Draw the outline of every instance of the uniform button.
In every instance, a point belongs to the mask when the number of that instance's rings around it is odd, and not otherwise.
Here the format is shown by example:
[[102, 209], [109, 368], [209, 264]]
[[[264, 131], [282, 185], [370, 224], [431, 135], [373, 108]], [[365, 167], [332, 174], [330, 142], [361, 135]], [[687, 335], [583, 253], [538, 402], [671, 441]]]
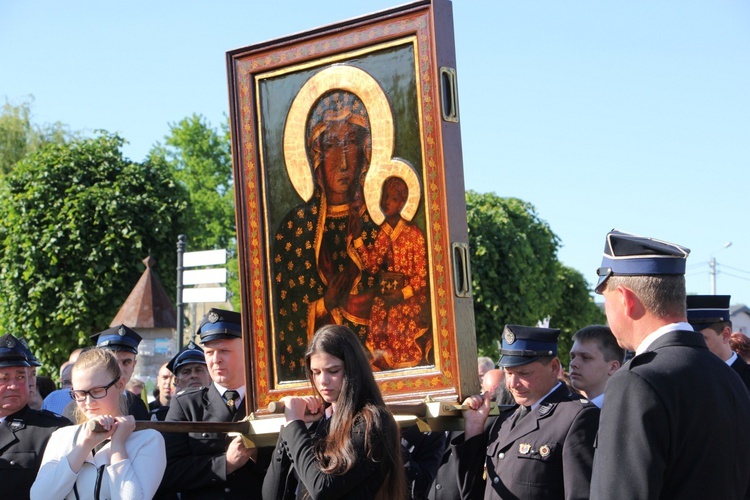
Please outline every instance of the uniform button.
[[209, 434], [207, 433], [202, 433], [202, 437], [205, 438], [209, 437]]
[[493, 483], [496, 484], [500, 482], [499, 477], [494, 477], [493, 479]]
[[441, 484], [437, 484], [435, 488], [437, 489], [435, 490], [440, 490], [442, 488]]
[[16, 462], [12, 460], [8, 463], [10, 463], [10, 465], [15, 465], [16, 463]]
[[503, 460], [505, 456], [505, 454], [501, 452], [498, 454], [498, 458], [501, 460]]
[[225, 493], [231, 493], [231, 488], [226, 488], [224, 489]]

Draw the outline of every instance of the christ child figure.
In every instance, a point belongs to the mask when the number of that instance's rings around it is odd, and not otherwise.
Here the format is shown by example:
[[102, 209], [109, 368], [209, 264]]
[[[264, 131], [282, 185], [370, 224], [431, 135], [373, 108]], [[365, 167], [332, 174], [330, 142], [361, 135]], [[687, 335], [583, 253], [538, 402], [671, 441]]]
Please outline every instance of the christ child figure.
[[408, 186], [401, 177], [389, 177], [383, 182], [380, 205], [386, 219], [379, 229], [374, 242], [367, 247], [359, 237], [352, 242], [367, 271], [379, 280], [380, 291], [373, 301], [370, 318], [370, 330], [367, 347], [373, 356], [372, 363], [376, 369], [395, 369], [416, 366], [424, 360], [427, 353], [417, 340], [427, 332], [429, 325], [429, 307], [427, 303], [427, 256], [425, 238], [418, 227], [400, 216], [408, 198]]

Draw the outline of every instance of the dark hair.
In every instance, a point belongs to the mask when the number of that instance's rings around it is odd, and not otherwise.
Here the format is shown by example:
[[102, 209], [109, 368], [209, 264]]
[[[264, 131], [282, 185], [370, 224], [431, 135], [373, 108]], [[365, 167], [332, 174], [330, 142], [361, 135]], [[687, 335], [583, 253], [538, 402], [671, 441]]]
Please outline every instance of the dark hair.
[[37, 391], [41, 398], [43, 399], [52, 392], [57, 389], [54, 381], [50, 377], [44, 376], [38, 376], [36, 379], [36, 383]]
[[602, 353], [605, 361], [617, 361], [623, 363], [625, 355], [624, 349], [620, 347], [610, 328], [603, 325], [592, 325], [582, 328], [573, 335], [573, 340], [582, 342], [591, 341], [595, 342]]
[[365, 421], [364, 444], [368, 459], [381, 464], [384, 469], [391, 468], [375, 498], [402, 498], [406, 491], [404, 470], [400, 446], [400, 432], [394, 419], [386, 407], [361, 343], [355, 333], [344, 325], [327, 325], [317, 331], [310, 342], [305, 357], [306, 373], [316, 394], [320, 396], [315, 385], [311, 369], [311, 358], [313, 354], [325, 353], [344, 361], [344, 371], [342, 385], [331, 421], [330, 431], [326, 437], [317, 441], [315, 445], [315, 454], [322, 471], [327, 474], [341, 475], [349, 471], [356, 463], [358, 459], [351, 444], [351, 433], [355, 423]]
[[[720, 334], [724, 331], [725, 328], [729, 327], [731, 331], [732, 325], [731, 321], [720, 321], [722, 322], [717, 322], [707, 326], [706, 328], [709, 328], [715, 332], [715, 333]], [[703, 329], [699, 325], [696, 329], [697, 330]]]

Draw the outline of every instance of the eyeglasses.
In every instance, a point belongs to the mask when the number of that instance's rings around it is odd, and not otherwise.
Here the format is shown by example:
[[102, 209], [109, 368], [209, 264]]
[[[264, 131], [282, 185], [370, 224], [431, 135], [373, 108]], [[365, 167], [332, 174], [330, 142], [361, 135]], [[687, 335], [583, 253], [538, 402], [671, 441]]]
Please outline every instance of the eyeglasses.
[[100, 399], [105, 397], [108, 393], [108, 389], [112, 387], [120, 378], [118, 377], [111, 382], [107, 385], [102, 387], [95, 387], [89, 390], [71, 390], [70, 393], [71, 396], [75, 401], [80, 402], [85, 401], [88, 394], [92, 399]]
[[602, 294], [606, 287], [606, 283], [609, 278], [614, 275], [612, 268], [608, 267], [601, 267], [597, 269], [597, 274], [599, 278], [594, 290], [598, 294]]

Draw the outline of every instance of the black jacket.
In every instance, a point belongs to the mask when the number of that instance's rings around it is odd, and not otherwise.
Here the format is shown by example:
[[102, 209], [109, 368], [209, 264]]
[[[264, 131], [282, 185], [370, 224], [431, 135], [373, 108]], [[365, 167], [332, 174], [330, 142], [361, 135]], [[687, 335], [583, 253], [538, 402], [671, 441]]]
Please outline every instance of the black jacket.
[[[270, 448], [259, 449], [258, 464], [251, 461], [238, 470], [226, 476], [226, 448], [232, 438], [220, 433], [164, 433], [167, 458], [167, 466], [160, 490], [162, 494], [180, 491], [182, 500], [197, 499], [215, 499], [260, 498], [265, 470], [270, 459]], [[244, 405], [240, 406], [234, 416], [213, 384], [209, 386], [187, 391], [175, 395], [171, 400], [166, 421], [189, 421], [226, 422], [242, 420], [245, 416]]]
[[481, 434], [464, 441], [463, 433], [450, 442], [451, 455], [447, 463], [441, 467], [430, 493], [430, 498], [438, 499], [459, 498], [469, 499], [484, 498], [555, 500], [555, 499], [588, 498], [594, 452], [594, 445], [600, 413], [596, 406], [569, 391], [565, 384], [561, 384], [541, 402], [539, 406], [513, 427], [521, 407], [507, 417], [495, 419]]
[[634, 357], [611, 377], [606, 388], [594, 464], [591, 497], [595, 499], [737, 499], [746, 494], [750, 480], [750, 395], [734, 371], [709, 351], [701, 334], [690, 331], [672, 331], [655, 340], [646, 352]]
[[70, 424], [70, 420], [45, 410], [37, 411], [26, 406], [19, 411], [8, 416], [0, 426], [0, 483], [2, 490], [0, 497], [7, 500], [28, 499], [31, 486], [35, 479], [43, 457], [43, 453], [50, 435], [57, 429]]

